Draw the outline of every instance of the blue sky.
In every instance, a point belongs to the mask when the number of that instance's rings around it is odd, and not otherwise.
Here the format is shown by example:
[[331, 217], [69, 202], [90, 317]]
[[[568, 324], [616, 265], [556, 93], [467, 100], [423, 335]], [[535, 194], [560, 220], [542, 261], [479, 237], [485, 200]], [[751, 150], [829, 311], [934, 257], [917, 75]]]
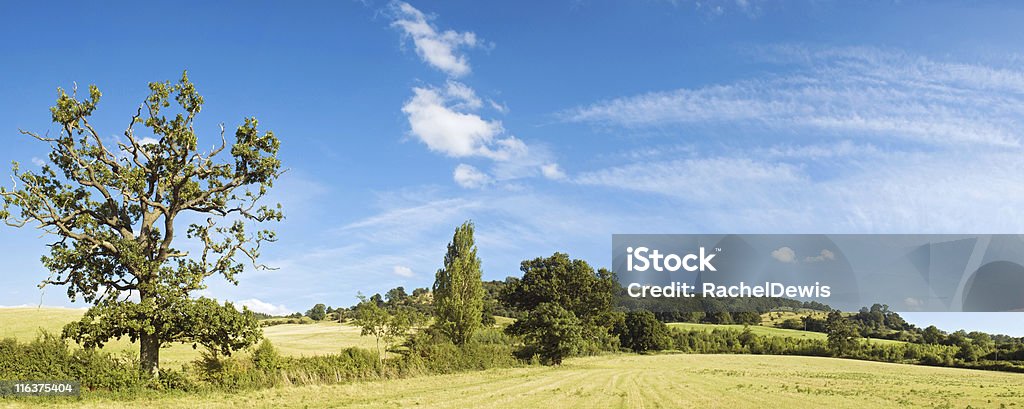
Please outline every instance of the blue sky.
[[[264, 251], [265, 261], [280, 270], [244, 273], [237, 287], [214, 278], [205, 294], [269, 311], [302, 311], [317, 302], [350, 306], [357, 291], [369, 294], [397, 286], [429, 287], [455, 225], [473, 218], [487, 280], [516, 274], [521, 260], [563, 251], [601, 267], [609, 264], [612, 233], [1024, 233], [1024, 169], [1021, 121], [1024, 116], [1024, 6], [1013, 2], [926, 2], [594, 1], [561, 2], [428, 2], [340, 1], [287, 6], [279, 3], [38, 5], [3, 3], [0, 51], [0, 130], [3, 158], [36, 167], [47, 148], [16, 133], [19, 128], [46, 132], [57, 86], [97, 84], [105, 94], [93, 124], [115, 140], [146, 93], [146, 82], [176, 79], [185, 68], [208, 101], [197, 123], [211, 146], [220, 121], [230, 128], [252, 114], [282, 139], [282, 159], [289, 170], [272, 193], [285, 207], [287, 220], [277, 227], [282, 240]], [[6, 261], [0, 275], [0, 305], [70, 305], [62, 289], [34, 287], [46, 276], [38, 261], [46, 242], [37, 231], [2, 227], [0, 237]], [[925, 315], [913, 321], [1024, 335], [1024, 328], [1001, 315]]]

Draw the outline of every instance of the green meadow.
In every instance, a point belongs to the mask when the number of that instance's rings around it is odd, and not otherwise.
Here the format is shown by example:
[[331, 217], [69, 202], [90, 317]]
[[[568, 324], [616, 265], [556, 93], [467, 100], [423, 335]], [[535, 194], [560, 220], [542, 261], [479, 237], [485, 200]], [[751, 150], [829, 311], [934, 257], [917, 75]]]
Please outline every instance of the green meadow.
[[[332, 385], [282, 386], [259, 390], [186, 393], [178, 391], [146, 391], [130, 396], [100, 392], [88, 393], [80, 398], [28, 398], [0, 400], [0, 407], [22, 408], [41, 407], [117, 408], [126, 407], [179, 408], [318, 408], [341, 407], [364, 408], [545, 408], [556, 407], [601, 408], [678, 408], [727, 407], [731, 409], [770, 407], [894, 408], [899, 407], [957, 408], [1024, 408], [1024, 374], [1008, 373], [800, 356], [669, 354], [640, 355], [614, 354], [594, 357], [573, 358], [558, 367], [530, 366], [383, 380], [365, 380]], [[265, 334], [285, 356], [308, 356], [334, 353], [351, 346], [373, 349], [373, 338], [359, 336], [359, 330], [352, 326], [330, 322], [308, 324], [284, 324], [264, 328]], [[47, 308], [0, 308], [0, 337], [31, 339], [42, 329], [58, 331], [63, 324], [82, 315], [82, 310]], [[177, 367], [200, 356], [189, 346], [176, 345], [163, 350], [163, 364]], [[750, 330], [760, 335], [823, 338], [824, 334], [751, 325]], [[740, 329], [744, 326], [675, 323], [678, 328], [710, 331], [719, 328]], [[123, 340], [104, 347], [113, 351], [127, 351], [135, 346]]]
[[80, 400], [56, 401], [43, 399], [8, 402], [10, 407], [57, 407], [112, 408], [131, 406], [159, 408], [326, 408], [336, 407], [371, 408], [688, 408], [727, 407], [731, 409], [772, 407], [885, 408], [921, 407], [932, 408], [1024, 408], [1024, 376], [1017, 374], [796, 356], [722, 355], [611, 355], [607, 356], [569, 359], [559, 367], [527, 367], [332, 385], [275, 388], [242, 393], [154, 394], [131, 402], [94, 396]]
[[[317, 322], [310, 324], [281, 324], [263, 328], [264, 336], [271, 341], [282, 355], [293, 356], [311, 356], [337, 353], [344, 348], [352, 346], [375, 350], [374, 338], [360, 336], [360, 329], [354, 326], [331, 322]], [[13, 338], [24, 341], [34, 339], [42, 329], [59, 335], [64, 324], [80, 318], [84, 313], [84, 309], [48, 308], [0, 308], [0, 339]], [[201, 351], [193, 349], [192, 345], [173, 344], [161, 350], [161, 365], [174, 368], [195, 360], [201, 358]], [[138, 353], [138, 346], [124, 338], [106, 344], [103, 349], [113, 353]]]

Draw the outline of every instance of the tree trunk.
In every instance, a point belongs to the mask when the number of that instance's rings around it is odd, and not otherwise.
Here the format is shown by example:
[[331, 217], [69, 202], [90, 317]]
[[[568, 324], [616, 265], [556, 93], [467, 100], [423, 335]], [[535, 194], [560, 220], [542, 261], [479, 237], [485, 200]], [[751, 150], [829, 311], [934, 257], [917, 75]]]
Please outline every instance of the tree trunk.
[[140, 336], [140, 367], [143, 373], [154, 379], [158, 379], [159, 375], [159, 362], [160, 342], [158, 338], [155, 334], [148, 334]]

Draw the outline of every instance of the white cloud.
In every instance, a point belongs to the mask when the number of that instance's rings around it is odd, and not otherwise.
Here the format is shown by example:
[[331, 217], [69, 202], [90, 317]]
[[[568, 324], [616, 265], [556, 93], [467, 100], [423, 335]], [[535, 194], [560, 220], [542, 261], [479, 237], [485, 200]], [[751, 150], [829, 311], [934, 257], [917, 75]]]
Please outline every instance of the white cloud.
[[159, 144], [159, 140], [155, 138], [151, 137], [144, 137], [136, 142], [140, 145], [152, 145]]
[[32, 163], [38, 167], [42, 167], [45, 165], [45, 161], [37, 157], [32, 157], [31, 160]]
[[[406, 114], [410, 128], [410, 134], [425, 144], [432, 151], [456, 158], [481, 157], [495, 161], [489, 174], [468, 165], [459, 165], [454, 171], [454, 181], [463, 187], [478, 188], [491, 183], [539, 175], [556, 179], [565, 177], [543, 148], [533, 149], [515, 135], [507, 134], [500, 120], [486, 119], [476, 112], [484, 107], [484, 102], [470, 86], [449, 78], [443, 87], [425, 86], [413, 88], [413, 97], [404, 104], [401, 111]], [[469, 73], [470, 67], [464, 55], [457, 52], [460, 47], [473, 47], [479, 44], [473, 32], [440, 31], [429, 22], [426, 15], [406, 2], [395, 1], [390, 4], [395, 16], [393, 26], [401, 29], [405, 35], [412, 38], [418, 53], [426, 63], [445, 72], [453, 78]], [[488, 98], [487, 106], [499, 113], [508, 113], [508, 107]]]
[[831, 251], [827, 249], [822, 249], [819, 255], [811, 257], [812, 256], [808, 256], [804, 258], [804, 262], [809, 263], [821, 262], [826, 261], [830, 261], [835, 259], [835, 254]]
[[473, 32], [459, 32], [452, 30], [440, 31], [428, 21], [428, 17], [422, 12], [405, 2], [392, 2], [392, 8], [395, 14], [395, 20], [391, 25], [401, 29], [405, 35], [412, 39], [417, 53], [426, 63], [452, 76], [458, 77], [468, 74], [471, 70], [467, 58], [459, 52], [460, 47], [476, 47], [479, 41]]
[[465, 188], [480, 188], [490, 183], [491, 179], [488, 175], [482, 172], [470, 165], [464, 164], [460, 164], [454, 169], [453, 178], [457, 184]]
[[445, 198], [426, 201], [419, 199], [410, 200], [412, 203], [390, 205], [388, 209], [377, 214], [346, 225], [339, 229], [339, 233], [360, 232], [366, 239], [374, 241], [407, 242], [414, 239], [417, 235], [441, 225], [456, 225], [461, 222], [460, 218], [476, 209], [481, 207], [482, 202], [460, 198]]
[[413, 88], [414, 96], [401, 108], [408, 118], [411, 134], [426, 145], [432, 151], [456, 158], [479, 157], [493, 160], [494, 168], [491, 176], [469, 165], [460, 166], [454, 170], [455, 181], [464, 187], [478, 187], [494, 182], [538, 175], [538, 171], [548, 177], [557, 177], [559, 170], [543, 147], [529, 146], [519, 138], [506, 134], [500, 121], [485, 119], [471, 111], [481, 107], [482, 103], [473, 90], [463, 84], [450, 81], [445, 88], [419, 87]]
[[[658, 144], [625, 151], [632, 154], [610, 157], [612, 164], [575, 175], [575, 183], [619, 189], [620, 194], [649, 193], [672, 198], [673, 214], [699, 222], [697, 227], [714, 230], [795, 232], [820, 231], [823, 225], [838, 233], [953, 233], [979, 230], [1014, 233], [1024, 228], [1024, 186], [1018, 180], [1024, 169], [1022, 141], [1024, 131], [1017, 125], [1024, 114], [1024, 70], [931, 60], [892, 51], [856, 48], [813, 50], [801, 47], [761, 50], [770, 64], [788, 64], [780, 73], [727, 84], [614, 99], [567, 111], [566, 120], [611, 127], [616, 132], [676, 129], [687, 138], [680, 148], [665, 154]], [[811, 259], [827, 259], [827, 255], [812, 255]]]
[[699, 0], [695, 1], [685, 0], [668, 0], [668, 2], [676, 6], [685, 5], [692, 5], [692, 8], [698, 12], [705, 14], [708, 18], [717, 18], [727, 13], [737, 12], [753, 19], [761, 16], [761, 6], [762, 0]]
[[781, 233], [819, 231], [824, 226], [830, 226], [830, 231], [850, 233], [904, 233], [911, 231], [934, 234], [981, 230], [1013, 234], [1024, 227], [1024, 184], [1019, 183], [1019, 175], [1024, 174], [1024, 161], [1018, 160], [1024, 152], [1018, 149], [989, 151], [964, 149], [878, 152], [869, 155], [825, 156], [821, 159], [766, 157], [757, 149], [731, 152], [708, 159], [663, 159], [630, 163], [582, 173], [573, 178], [574, 182], [591, 186], [603, 186], [625, 192], [642, 192], [675, 199], [672, 213], [718, 230], [735, 231], [761, 230]]
[[1019, 147], [1024, 133], [1017, 124], [1024, 113], [1024, 70], [999, 69], [977, 65], [939, 61], [898, 52], [866, 48], [845, 48], [814, 50], [801, 47], [782, 46], [760, 50], [760, 58], [795, 68], [782, 75], [737, 81], [732, 83], [649, 93], [603, 101], [562, 112], [566, 121], [631, 127], [695, 125], [740, 127], [749, 132], [762, 132], [766, 129], [777, 132], [810, 131], [824, 136], [835, 135], [871, 138], [884, 141], [899, 140], [931, 146], [979, 145], [997, 147]]
[[292, 311], [283, 305], [276, 305], [259, 300], [255, 298], [248, 299], [239, 301], [238, 304], [242, 305], [255, 312], [263, 313], [275, 316], [278, 316], [290, 314]]
[[541, 170], [544, 177], [554, 180], [561, 180], [566, 178], [565, 174], [557, 163], [550, 163], [541, 166]]
[[403, 277], [410, 278], [415, 276], [414, 272], [408, 267], [400, 265], [395, 265], [393, 268], [392, 273], [398, 276]]
[[797, 166], [784, 163], [771, 163], [748, 158], [726, 157], [715, 157], [703, 159], [683, 159], [653, 162], [644, 161], [636, 163], [611, 167], [595, 171], [585, 172], [575, 177], [574, 182], [585, 185], [605, 186], [685, 198], [692, 201], [704, 201], [719, 202], [738, 197], [750, 197], [753, 192], [762, 192], [767, 195], [781, 194], [784, 187], [795, 186], [807, 178]]
[[796, 263], [796, 255], [794, 250], [788, 247], [782, 247], [772, 251], [771, 254], [772, 257], [777, 260], [784, 263]]
[[509, 108], [505, 104], [489, 99], [488, 102], [491, 108], [498, 112], [502, 114], [506, 114], [509, 112]]
[[452, 107], [457, 110], [475, 110], [481, 108], [482, 102], [476, 94], [474, 90], [465, 84], [455, 81], [449, 80], [446, 84], [445, 91], [446, 95], [458, 102]]
[[407, 114], [412, 134], [428, 146], [430, 150], [454, 157], [483, 156], [493, 157], [495, 150], [489, 147], [503, 130], [500, 121], [488, 121], [475, 114], [457, 111], [450, 103], [458, 104], [468, 102], [457, 94], [450, 94], [442, 90], [418, 87], [413, 89], [415, 95], [403, 106], [402, 111]]

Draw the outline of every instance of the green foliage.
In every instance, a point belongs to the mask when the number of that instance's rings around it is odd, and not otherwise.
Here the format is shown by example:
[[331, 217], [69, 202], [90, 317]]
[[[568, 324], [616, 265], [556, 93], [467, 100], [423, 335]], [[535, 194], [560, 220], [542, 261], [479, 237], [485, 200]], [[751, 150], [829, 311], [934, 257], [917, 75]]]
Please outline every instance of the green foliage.
[[410, 301], [410, 297], [406, 292], [403, 286], [399, 286], [387, 291], [385, 295], [386, 302], [391, 308], [408, 305]]
[[437, 271], [433, 289], [436, 321], [435, 325], [457, 345], [463, 345], [471, 338], [474, 331], [481, 326], [484, 292], [481, 281], [480, 260], [477, 256], [477, 249], [474, 243], [474, 224], [468, 220], [456, 229], [452, 240], [448, 245], [443, 268]]
[[[270, 132], [259, 132], [256, 118], [248, 118], [238, 127], [226, 161], [217, 156], [229, 147], [222, 127], [220, 147], [201, 153], [194, 121], [205, 102], [184, 72], [179, 82], [150, 82], [149, 93], [123, 133], [127, 140], [108, 147], [104, 141], [111, 132], [96, 130], [89, 121], [103, 94], [94, 86], [89, 86], [89, 98], [81, 99], [58, 88], [57, 104], [50, 109], [52, 120], [61, 131], [55, 136], [21, 132], [49, 145], [48, 163], [37, 172], [23, 171], [14, 164], [15, 189], [0, 188], [3, 201], [0, 215], [8, 225], [19, 227], [32, 224], [56, 237], [41, 262], [52, 273], [41, 285], [66, 285], [69, 299], [81, 298], [95, 306], [88, 319], [66, 329], [66, 333], [89, 345], [100, 345], [110, 339], [125, 336], [140, 340], [140, 367], [155, 377], [158, 373], [160, 347], [169, 342], [191, 342], [212, 345], [224, 351], [235, 350], [251, 343], [255, 321], [233, 313], [234, 308], [214, 307], [214, 301], [190, 300], [191, 293], [206, 288], [202, 281], [216, 274], [235, 284], [246, 260], [257, 266], [261, 244], [277, 240], [273, 230], [247, 231], [247, 225], [283, 219], [279, 206], [258, 205], [280, 173], [279, 140]], [[191, 254], [174, 246], [182, 232], [201, 249]], [[197, 317], [221, 320], [222, 328], [194, 324]], [[141, 124], [156, 143], [144, 143], [134, 128]], [[179, 216], [206, 221], [181, 227]], [[137, 303], [125, 295], [138, 295]]]
[[523, 273], [522, 278], [509, 280], [502, 298], [506, 304], [522, 311], [532, 310], [543, 303], [553, 303], [563, 307], [585, 322], [593, 321], [597, 317], [610, 310], [613, 292], [618, 287], [611, 272], [601, 269], [595, 274], [594, 269], [583, 260], [571, 259], [564, 253], [555, 253], [550, 257], [523, 261], [520, 268]]
[[95, 390], [123, 391], [144, 386], [146, 381], [141, 378], [137, 368], [137, 358], [127, 356], [117, 357], [92, 349], [71, 349], [63, 339], [47, 332], [42, 332], [35, 340], [27, 343], [20, 343], [13, 339], [0, 340], [0, 379], [76, 379], [81, 381], [84, 389]]
[[355, 307], [355, 312], [352, 323], [361, 328], [361, 335], [366, 336], [370, 335], [375, 337], [378, 358], [382, 364], [384, 357], [381, 347], [381, 341], [386, 339], [391, 332], [389, 329], [391, 318], [389, 314], [375, 302], [364, 300]]
[[627, 313], [621, 327], [616, 329], [622, 346], [636, 352], [641, 353], [653, 350], [663, 350], [672, 348], [672, 340], [667, 326], [656, 318], [654, 314], [648, 311], [636, 311]]
[[382, 376], [382, 365], [377, 356], [371, 351], [359, 348], [347, 348], [342, 350], [340, 354], [294, 358], [287, 359], [280, 372], [281, 380], [284, 384], [293, 385], [307, 385], [339, 383], [359, 379], [374, 379]]
[[800, 330], [804, 329], [804, 323], [802, 319], [796, 318], [790, 318], [783, 321], [779, 326], [780, 328], [789, 329]]
[[524, 352], [537, 354], [544, 364], [560, 365], [564, 358], [577, 354], [583, 346], [583, 324], [572, 312], [555, 303], [542, 303], [527, 312], [525, 317], [508, 328], [515, 328], [512, 333], [522, 336], [527, 348]]
[[848, 356], [857, 345], [857, 334], [849, 321], [838, 311], [834, 311], [829, 314], [827, 321], [828, 339], [828, 347], [831, 353], [835, 356]]
[[319, 303], [307, 311], [305, 315], [315, 321], [320, 321], [326, 318], [327, 314], [326, 307], [323, 303]]
[[277, 350], [268, 339], [264, 339], [253, 352], [252, 359], [254, 365], [256, 369], [268, 375], [275, 374], [281, 369], [284, 361]]
[[376, 302], [365, 299], [355, 307], [353, 320], [354, 324], [360, 327], [362, 336], [375, 336], [378, 357], [382, 365], [384, 364], [384, 352], [390, 349], [397, 341], [406, 337], [411, 329], [424, 325], [426, 321], [426, 317], [414, 309], [407, 307], [397, 308], [392, 312], [380, 307]]
[[293, 324], [311, 324], [316, 323], [312, 319], [306, 316], [300, 316], [302, 317], [276, 318], [266, 319], [258, 321], [261, 327], [269, 327], [278, 325]]
[[513, 353], [518, 340], [494, 328], [486, 328], [475, 332], [473, 337], [465, 345], [454, 345], [446, 336], [431, 329], [414, 334], [407, 342], [408, 351], [401, 363], [404, 370], [410, 373], [452, 373], [470, 370], [480, 370], [518, 365]]
[[494, 316], [508, 317], [516, 319], [522, 317], [522, 312], [503, 301], [501, 297], [505, 292], [509, 281], [497, 280], [491, 281], [483, 281], [482, 284], [484, 291], [484, 305], [483, 309], [484, 325], [493, 325]]
[[[604, 350], [617, 350], [619, 346], [617, 337], [609, 333], [612, 327], [622, 319], [621, 314], [612, 311], [611, 304], [613, 293], [618, 286], [611, 272], [604, 269], [595, 272], [584, 260], [573, 260], [565, 253], [555, 253], [551, 257], [522, 261], [521, 268], [523, 275], [521, 279], [510, 278], [501, 297], [502, 303], [526, 314], [505, 329], [510, 334], [522, 337], [526, 344], [523, 354], [540, 353], [543, 361], [551, 363], [559, 363], [563, 357], [579, 353], [592, 354]], [[579, 340], [573, 339], [575, 332], [568, 329], [579, 327]], [[563, 325], [561, 328], [543, 328], [549, 324]], [[565, 340], [555, 340], [558, 334], [564, 334]], [[544, 311], [537, 311], [542, 305], [547, 305]], [[573, 318], [563, 317], [562, 310]]]
[[226, 302], [222, 305], [209, 298], [202, 297], [197, 299], [178, 299], [161, 309], [146, 308], [150, 303], [118, 303], [104, 302], [88, 310], [80, 320], [64, 326], [63, 336], [74, 340], [87, 348], [102, 347], [107, 340], [127, 336], [133, 342], [137, 341], [142, 335], [160, 329], [157, 333], [166, 343], [171, 340], [183, 343], [192, 343], [194, 348], [200, 346], [215, 350], [225, 355], [252, 345], [263, 336], [257, 320], [248, 309], [236, 310], [231, 302]]
[[512, 353], [514, 348], [510, 345], [502, 344], [479, 343], [470, 341], [463, 345], [456, 345], [450, 342], [434, 343], [417, 350], [414, 354], [410, 354], [404, 363], [405, 370], [415, 374], [446, 374], [467, 371], [516, 366], [517, 362]]
[[779, 310], [796, 310], [831, 311], [829, 306], [816, 302], [803, 302], [790, 299], [774, 297], [704, 297], [699, 295], [695, 297], [673, 298], [667, 297], [646, 299], [629, 297], [624, 288], [616, 289], [616, 304], [628, 311], [647, 310], [654, 312], [657, 318], [664, 322], [684, 322], [722, 324], [746, 324], [755, 325], [761, 322], [761, 314]]

